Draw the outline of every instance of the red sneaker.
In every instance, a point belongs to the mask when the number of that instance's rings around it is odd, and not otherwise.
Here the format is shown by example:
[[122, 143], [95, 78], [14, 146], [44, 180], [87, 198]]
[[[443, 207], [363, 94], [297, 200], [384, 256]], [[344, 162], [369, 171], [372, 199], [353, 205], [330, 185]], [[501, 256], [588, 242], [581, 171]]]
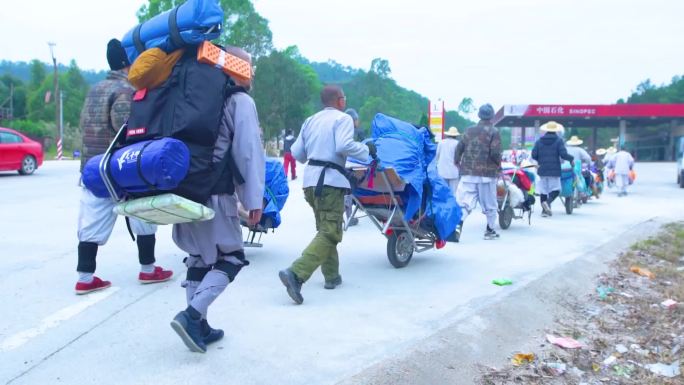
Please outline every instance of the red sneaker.
[[173, 272], [170, 270], [165, 270], [159, 266], [155, 266], [154, 273], [148, 273], [140, 272], [138, 279], [140, 283], [144, 284], [157, 283], [167, 281], [173, 276]]
[[104, 281], [99, 278], [95, 276], [92, 282], [88, 283], [77, 282], [75, 288], [75, 292], [77, 295], [81, 295], [100, 290], [105, 289], [111, 286], [111, 282], [108, 281]]

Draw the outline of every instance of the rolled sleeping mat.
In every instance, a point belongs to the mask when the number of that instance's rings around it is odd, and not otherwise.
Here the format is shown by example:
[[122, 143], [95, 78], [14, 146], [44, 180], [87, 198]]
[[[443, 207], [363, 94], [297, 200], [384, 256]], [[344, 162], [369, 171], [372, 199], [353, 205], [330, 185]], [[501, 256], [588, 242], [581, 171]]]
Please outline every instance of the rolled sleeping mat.
[[224, 14], [218, 0], [187, 0], [186, 2], [170, 10], [158, 15], [128, 31], [122, 39], [122, 43], [131, 64], [145, 50], [151, 48], [159, 48], [168, 53], [188, 45], [195, 45], [207, 40], [213, 40], [220, 36]]

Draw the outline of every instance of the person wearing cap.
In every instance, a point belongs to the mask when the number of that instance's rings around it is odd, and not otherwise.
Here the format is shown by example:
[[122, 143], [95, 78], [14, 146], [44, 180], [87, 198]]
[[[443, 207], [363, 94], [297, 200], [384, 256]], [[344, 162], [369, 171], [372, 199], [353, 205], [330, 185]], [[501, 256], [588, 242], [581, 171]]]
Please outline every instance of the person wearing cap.
[[279, 272], [279, 277], [291, 299], [298, 304], [302, 304], [304, 299], [301, 293], [302, 286], [320, 266], [325, 280], [324, 289], [334, 289], [343, 282], [339, 271], [339, 261], [337, 246], [342, 241], [343, 231], [344, 197], [349, 194], [351, 186], [346, 176], [345, 166], [347, 157], [353, 157], [357, 159], [368, 159], [369, 155], [376, 158], [377, 151], [374, 143], [370, 141], [365, 144], [353, 140], [354, 126], [353, 119], [343, 112], [346, 106], [346, 98], [341, 87], [334, 85], [325, 85], [320, 94], [321, 101], [325, 108], [307, 119], [303, 124], [299, 135], [292, 147], [293, 154], [298, 161], [308, 162], [303, 175], [304, 196], [314, 213], [317, 233], [298, 259], [293, 262], [291, 266]]
[[[88, 92], [81, 112], [80, 125], [83, 133], [81, 171], [89, 159], [105, 152], [120, 128], [126, 121], [130, 111], [131, 97], [134, 89], [127, 80], [127, 75], [130, 64], [124, 49], [119, 40], [111, 39], [107, 46], [107, 59], [111, 70], [107, 73], [106, 78], [95, 85]], [[110, 287], [112, 283], [94, 276], [96, 268], [96, 259], [98, 248], [106, 243], [113, 229], [117, 216], [113, 211], [115, 202], [109, 198], [98, 198], [83, 186], [81, 193], [78, 222], [78, 262], [77, 266], [78, 278], [75, 288], [76, 294], [84, 294]], [[131, 217], [129, 221], [132, 232], [137, 235], [137, 243], [140, 268], [138, 279], [142, 284], [168, 281], [174, 273], [155, 265], [156, 225], [146, 223]]]
[[452, 126], [448, 130], [444, 132], [444, 140], [440, 141], [437, 146], [436, 156], [437, 160], [437, 170], [439, 175], [446, 181], [450, 188], [455, 198], [459, 182], [459, 171], [454, 160], [457, 145], [459, 141], [456, 138], [461, 135], [457, 128]]
[[547, 217], [552, 215], [551, 204], [560, 194], [561, 188], [561, 158], [573, 163], [573, 157], [569, 154], [563, 141], [559, 136], [558, 133], [563, 131], [563, 126], [556, 122], [550, 121], [540, 127], [540, 131], [544, 133], [535, 143], [531, 156], [538, 164], [538, 169], [537, 174], [539, 178], [536, 184], [536, 189], [539, 194], [542, 208], [542, 216]]
[[356, 110], [352, 108], [349, 108], [344, 111], [352, 118], [354, 125], [354, 139], [360, 142], [365, 141], [366, 137], [364, 129], [360, 125], [360, 119], [359, 115]]
[[454, 162], [460, 173], [460, 181], [457, 193], [457, 200], [462, 209], [463, 216], [453, 235], [456, 241], [460, 240], [461, 233], [464, 220], [472, 212], [478, 201], [487, 219], [487, 224], [484, 235], [485, 240], [499, 239], [499, 235], [494, 229], [497, 218], [498, 206], [496, 195], [496, 183], [501, 167], [502, 149], [500, 135], [498, 131], [493, 125], [491, 121], [494, 117], [494, 108], [489, 104], [485, 104], [479, 108], [478, 115], [480, 121], [474, 126], [468, 128], [457, 145]]
[[[360, 121], [359, 116], [355, 109], [349, 108], [344, 112], [352, 118], [354, 126], [354, 136], [355, 140], [359, 141], [363, 141], [365, 136], [362, 129], [360, 127]], [[358, 218], [352, 217], [353, 209], [353, 199], [351, 194], [347, 194], [345, 197], [344, 205], [345, 203], [345, 214], [347, 218], [348, 222], [348, 226], [353, 226], [358, 225], [359, 221]]]
[[284, 167], [286, 179], [288, 176], [288, 169], [292, 170], [291, 171], [291, 180], [295, 180], [297, 178], [296, 173], [296, 161], [291, 152], [291, 147], [295, 140], [292, 129], [288, 129], [284, 138]]

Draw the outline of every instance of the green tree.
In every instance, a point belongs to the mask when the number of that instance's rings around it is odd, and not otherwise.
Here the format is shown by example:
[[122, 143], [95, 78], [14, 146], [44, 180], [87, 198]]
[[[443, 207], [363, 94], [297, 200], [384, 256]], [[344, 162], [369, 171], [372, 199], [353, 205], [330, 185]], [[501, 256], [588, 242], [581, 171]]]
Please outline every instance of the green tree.
[[271, 139], [276, 137], [285, 129], [292, 129], [298, 131], [303, 121], [314, 112], [313, 96], [318, 94], [321, 86], [316, 74], [310, 66], [300, 63], [297, 59], [299, 54], [296, 47], [290, 47], [282, 51], [273, 50], [268, 56], [261, 56], [256, 62], [257, 70], [254, 81], [253, 94], [258, 110], [265, 139]]
[[[268, 20], [259, 15], [250, 0], [220, 0], [220, 5], [224, 12], [223, 33], [218, 40], [219, 44], [241, 47], [257, 58], [267, 54], [272, 50], [272, 33], [268, 25]], [[149, 0], [137, 11], [138, 22], [143, 22], [184, 2], [184, 0]]]
[[0, 79], [0, 107], [9, 108], [10, 106], [10, 95], [12, 99], [11, 103], [13, 108], [13, 115], [15, 119], [25, 118], [26, 114], [26, 87], [21, 80], [9, 74], [4, 74]]
[[45, 79], [46, 75], [45, 64], [35, 59], [31, 61], [30, 68], [30, 73], [29, 88], [32, 90], [37, 88], [41, 86], [41, 85]]
[[391, 70], [389, 64], [389, 63], [386, 59], [378, 58], [374, 58], [371, 63], [371, 67], [370, 71], [378, 75], [382, 78], [385, 79], [389, 78], [391, 74]]

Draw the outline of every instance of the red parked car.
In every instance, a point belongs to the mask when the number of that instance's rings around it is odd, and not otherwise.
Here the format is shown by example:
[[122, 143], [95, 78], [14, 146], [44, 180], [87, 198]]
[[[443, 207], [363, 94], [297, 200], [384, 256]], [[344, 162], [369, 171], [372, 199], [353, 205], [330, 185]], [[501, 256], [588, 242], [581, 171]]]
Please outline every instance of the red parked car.
[[0, 171], [17, 171], [22, 175], [28, 175], [33, 173], [43, 163], [44, 153], [41, 144], [14, 130], [0, 127]]

